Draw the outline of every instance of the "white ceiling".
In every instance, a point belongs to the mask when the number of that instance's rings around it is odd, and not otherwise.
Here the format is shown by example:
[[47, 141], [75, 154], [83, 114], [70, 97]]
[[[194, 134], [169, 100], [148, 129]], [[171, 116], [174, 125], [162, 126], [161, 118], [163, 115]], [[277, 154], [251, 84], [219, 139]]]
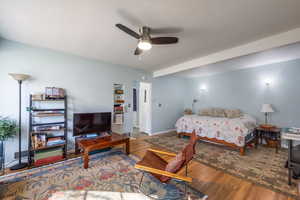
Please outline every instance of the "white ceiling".
[[186, 78], [193, 78], [205, 76], [208, 76], [235, 70], [250, 68], [256, 67], [260, 67], [266, 65], [278, 63], [298, 59], [300, 59], [300, 42], [298, 43], [292, 44], [258, 53], [250, 54], [252, 55], [243, 56], [236, 58], [212, 64], [206, 65], [177, 73], [175, 75]]
[[[118, 64], [129, 66], [150, 71], [154, 71], [192, 59], [237, 46], [295, 28], [300, 27], [300, 0], [249, 0], [245, 1], [237, 0], [150, 0], [30, 0], [23, 1], [15, 0], [0, 0], [0, 36], [4, 38], [17, 41], [36, 46], [43, 47]], [[169, 46], [155, 47], [149, 52], [142, 56], [141, 60], [132, 54], [138, 42], [113, 26], [117, 23], [122, 23], [137, 31], [139, 26], [146, 25], [155, 28], [172, 27], [182, 31], [166, 35], [180, 37], [179, 44]]]

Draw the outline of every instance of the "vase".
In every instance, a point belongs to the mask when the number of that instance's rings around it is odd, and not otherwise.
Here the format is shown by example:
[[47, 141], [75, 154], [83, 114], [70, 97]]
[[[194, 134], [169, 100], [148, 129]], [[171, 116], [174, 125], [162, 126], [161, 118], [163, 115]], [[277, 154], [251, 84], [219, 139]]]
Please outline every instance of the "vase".
[[5, 163], [4, 158], [4, 152], [5, 154], [4, 149], [4, 141], [2, 140], [0, 140], [0, 175], [3, 175], [4, 173], [4, 161]]

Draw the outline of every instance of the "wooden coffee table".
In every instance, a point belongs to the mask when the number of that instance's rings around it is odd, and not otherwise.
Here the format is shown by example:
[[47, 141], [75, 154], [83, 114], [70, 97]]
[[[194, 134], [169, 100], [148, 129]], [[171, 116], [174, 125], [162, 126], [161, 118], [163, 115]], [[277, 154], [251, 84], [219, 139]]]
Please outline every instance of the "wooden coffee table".
[[89, 153], [96, 150], [99, 150], [121, 144], [125, 144], [126, 152], [127, 156], [129, 154], [130, 150], [130, 145], [129, 141], [130, 139], [128, 136], [115, 133], [112, 133], [111, 137], [107, 138], [109, 137], [90, 139], [85, 139], [78, 141], [78, 146], [83, 150], [83, 154], [82, 154], [84, 162], [84, 168], [87, 169], [89, 164]]

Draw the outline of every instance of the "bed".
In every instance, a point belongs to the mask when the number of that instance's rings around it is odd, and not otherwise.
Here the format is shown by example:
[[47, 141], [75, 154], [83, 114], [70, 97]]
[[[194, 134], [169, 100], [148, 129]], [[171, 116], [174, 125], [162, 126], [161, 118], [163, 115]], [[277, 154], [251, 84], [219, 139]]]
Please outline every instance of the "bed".
[[209, 141], [222, 144], [228, 146], [239, 149], [241, 155], [244, 155], [246, 146], [252, 143], [257, 142], [256, 139], [255, 134], [256, 120], [248, 114], [243, 114], [241, 117], [237, 118], [214, 117], [194, 115], [185, 115], [177, 120], [176, 125], [175, 124], [179, 138], [183, 135], [189, 136], [195, 129], [198, 138], [201, 140]]

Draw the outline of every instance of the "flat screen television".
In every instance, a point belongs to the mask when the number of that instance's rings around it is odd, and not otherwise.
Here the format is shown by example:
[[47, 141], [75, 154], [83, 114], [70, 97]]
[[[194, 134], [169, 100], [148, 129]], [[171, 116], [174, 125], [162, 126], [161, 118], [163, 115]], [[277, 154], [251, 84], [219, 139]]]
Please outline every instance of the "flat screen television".
[[103, 132], [106, 132], [110, 133], [111, 131], [111, 112], [104, 112], [100, 113], [74, 113], [73, 118], [73, 136], [77, 136], [96, 133], [99, 134]]

